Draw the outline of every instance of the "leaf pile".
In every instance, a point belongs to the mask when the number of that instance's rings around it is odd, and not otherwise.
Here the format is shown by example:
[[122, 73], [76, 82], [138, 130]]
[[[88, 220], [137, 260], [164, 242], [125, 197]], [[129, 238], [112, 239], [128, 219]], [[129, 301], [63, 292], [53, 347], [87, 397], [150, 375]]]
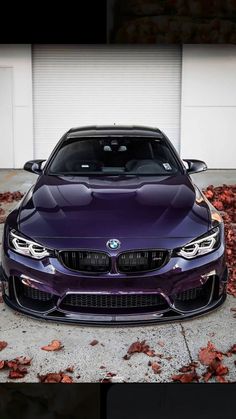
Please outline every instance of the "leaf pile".
[[14, 201], [20, 201], [23, 196], [23, 194], [21, 192], [17, 191], [15, 192], [10, 192], [0, 193], [0, 203], [10, 203]]
[[[205, 382], [207, 382], [214, 377], [217, 382], [225, 383], [229, 381], [224, 377], [228, 374], [229, 370], [227, 366], [223, 365], [222, 360], [223, 362], [224, 357], [230, 357], [234, 354], [236, 354], [236, 344], [231, 347], [226, 353], [219, 351], [212, 342], [209, 341], [206, 347], [200, 348], [198, 355], [199, 362], [191, 362], [190, 364], [183, 367], [179, 369], [180, 374], [172, 376], [172, 381], [177, 381], [182, 383], [199, 382], [201, 379]], [[200, 376], [196, 373], [196, 369], [199, 365], [199, 363], [207, 368]]]
[[69, 376], [69, 375], [62, 371], [58, 372], [60, 373], [48, 373], [44, 375], [42, 375], [38, 374], [39, 381], [42, 383], [64, 383], [69, 384], [73, 383], [73, 377]]
[[205, 189], [204, 193], [207, 198], [218, 211], [220, 211], [224, 221], [225, 227], [226, 251], [226, 255], [229, 271], [229, 280], [227, 290], [230, 295], [236, 297], [236, 185], [225, 185], [217, 187], [210, 185]]
[[23, 195], [21, 192], [17, 191], [15, 192], [8, 192], [0, 193], [0, 224], [5, 222], [6, 218], [7, 215], [5, 210], [1, 207], [1, 204], [7, 204], [11, 203], [15, 201], [18, 201], [22, 199]]
[[31, 358], [21, 356], [16, 358], [12, 360], [0, 360], [0, 370], [8, 369], [9, 371], [8, 378], [13, 379], [15, 379], [24, 378], [27, 373], [28, 373], [28, 369], [25, 367], [31, 365]]

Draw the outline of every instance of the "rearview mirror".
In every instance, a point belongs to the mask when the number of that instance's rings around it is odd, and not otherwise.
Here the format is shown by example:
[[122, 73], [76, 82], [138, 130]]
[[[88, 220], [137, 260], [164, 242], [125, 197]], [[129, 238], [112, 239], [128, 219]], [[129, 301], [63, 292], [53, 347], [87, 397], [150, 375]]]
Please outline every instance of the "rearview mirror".
[[187, 170], [189, 174], [197, 173], [200, 172], [205, 171], [207, 170], [207, 166], [206, 163], [200, 160], [188, 159], [184, 159], [184, 160], [188, 165], [188, 166]]
[[42, 173], [42, 163], [46, 161], [47, 160], [29, 160], [31, 161], [27, 161], [24, 166], [24, 170], [34, 173], [38, 175]]

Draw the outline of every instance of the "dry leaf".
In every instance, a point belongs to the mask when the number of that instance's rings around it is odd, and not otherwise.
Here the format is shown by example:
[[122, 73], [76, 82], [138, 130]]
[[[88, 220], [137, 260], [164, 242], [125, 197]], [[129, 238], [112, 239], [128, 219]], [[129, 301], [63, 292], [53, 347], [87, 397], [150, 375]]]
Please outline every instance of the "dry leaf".
[[60, 382], [63, 383], [69, 383], [67, 384], [73, 383], [73, 378], [65, 374], [64, 373]]
[[5, 366], [5, 361], [3, 360], [1, 361], [0, 362], [0, 370], [4, 368]]
[[197, 382], [199, 381], [199, 376], [195, 373], [197, 372], [191, 372], [193, 373], [181, 374], [172, 376], [172, 380], [174, 381], [178, 381], [182, 383], [186, 383]]
[[129, 357], [135, 353], [143, 353], [150, 357], [154, 357], [155, 356], [155, 352], [152, 348], [151, 350], [150, 347], [146, 342], [145, 340], [141, 341], [137, 341], [131, 344], [128, 350], [127, 356], [126, 354], [123, 358], [123, 359], [127, 360], [131, 358]]
[[221, 360], [223, 356], [222, 353], [222, 352], [217, 351], [214, 345], [210, 342], [208, 342], [207, 347], [201, 348], [198, 355], [199, 359], [202, 364], [207, 366], [211, 365], [214, 360]]
[[155, 362], [151, 364], [151, 367], [154, 373], [156, 374], [160, 374], [161, 372], [161, 366], [157, 363]]
[[90, 345], [93, 346], [97, 345], [99, 342], [98, 340], [92, 340], [94, 341], [90, 342]]
[[4, 341], [0, 341], [0, 351], [1, 351], [5, 348], [7, 348], [5, 347], [9, 344], [8, 343]]
[[48, 351], [57, 351], [62, 349], [63, 347], [60, 341], [58, 340], [54, 340], [48, 345], [40, 348], [43, 350]]

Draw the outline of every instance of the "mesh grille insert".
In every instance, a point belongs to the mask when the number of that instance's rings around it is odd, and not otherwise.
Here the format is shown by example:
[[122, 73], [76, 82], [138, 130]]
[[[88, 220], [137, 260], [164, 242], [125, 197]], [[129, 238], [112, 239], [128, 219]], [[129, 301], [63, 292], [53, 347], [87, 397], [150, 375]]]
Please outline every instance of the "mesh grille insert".
[[195, 299], [201, 295], [203, 291], [203, 288], [201, 287], [198, 287], [190, 289], [179, 293], [175, 296], [176, 300], [183, 301], [190, 301]]
[[52, 299], [53, 295], [49, 293], [27, 286], [23, 286], [23, 294], [24, 296], [34, 300], [44, 301], [48, 301]]
[[122, 309], [135, 308], [154, 307], [163, 305], [167, 304], [162, 296], [157, 294], [153, 295], [149, 294], [143, 295], [132, 294], [118, 295], [111, 295], [107, 294], [103, 295], [91, 294], [69, 294], [63, 299], [62, 304], [64, 306], [70, 306], [84, 308], [112, 309]]

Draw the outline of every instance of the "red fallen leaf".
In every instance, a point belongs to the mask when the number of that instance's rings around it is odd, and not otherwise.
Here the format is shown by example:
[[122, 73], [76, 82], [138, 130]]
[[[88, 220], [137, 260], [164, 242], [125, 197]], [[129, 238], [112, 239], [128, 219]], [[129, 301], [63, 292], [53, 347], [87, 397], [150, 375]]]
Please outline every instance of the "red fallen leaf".
[[229, 282], [227, 286], [228, 295], [229, 294], [233, 296], [236, 297], [236, 284], [232, 283], [234, 282]]
[[4, 368], [5, 366], [5, 361], [3, 360], [1, 361], [0, 362], [0, 370]]
[[31, 365], [32, 358], [26, 357], [20, 356], [22, 357], [19, 357], [15, 358], [16, 363], [19, 365]]
[[40, 382], [45, 383], [58, 383], [60, 382], [62, 378], [60, 373], [49, 373], [45, 375], [39, 375], [38, 373], [38, 377], [40, 381]]
[[143, 352], [145, 341], [139, 342], [141, 341], [137, 341], [133, 343], [132, 343], [129, 348], [128, 350], [128, 354], [132, 354], [137, 352], [139, 353]]
[[9, 344], [8, 343], [4, 341], [0, 341], [0, 351], [1, 351], [5, 348], [7, 348], [5, 347]]
[[19, 357], [12, 360], [6, 361], [5, 361], [8, 368], [14, 368], [12, 369], [19, 367], [27, 365], [31, 365], [31, 361], [32, 359], [28, 357]]
[[223, 211], [224, 209], [223, 203], [222, 202], [218, 200], [214, 200], [212, 203], [215, 208], [219, 211]]
[[195, 371], [196, 367], [198, 366], [198, 362], [191, 362], [191, 363], [180, 368], [179, 371], [180, 372], [184, 373], [189, 372]]
[[156, 374], [160, 374], [161, 372], [161, 366], [157, 363], [155, 362], [151, 364], [151, 367], [154, 373]]
[[22, 369], [17, 368], [13, 370], [10, 370], [9, 373], [8, 378], [13, 379], [15, 379], [24, 378], [24, 377], [28, 372], [26, 368], [20, 368]]
[[93, 346], [97, 345], [99, 342], [98, 340], [92, 340], [94, 341], [90, 342], [90, 345]]
[[149, 350], [143, 353], [147, 354], [146, 355], [150, 357], [154, 357], [155, 355], [155, 351], [153, 350]]
[[42, 350], [49, 351], [57, 351], [62, 349], [63, 347], [60, 341], [58, 340], [53, 340], [49, 345], [41, 347]]
[[221, 364], [217, 366], [215, 370], [215, 374], [218, 376], [222, 376], [228, 374], [229, 370], [228, 367], [225, 366]]
[[68, 372], [73, 373], [74, 371], [74, 366], [71, 366], [66, 368], [66, 372]]
[[5, 361], [8, 368], [13, 369], [13, 368], [17, 368], [18, 364], [16, 360], [12, 360], [8, 361]]
[[222, 377], [228, 374], [229, 370], [227, 366], [222, 365], [221, 360], [220, 360], [216, 358], [212, 362], [207, 368], [207, 370], [203, 375], [204, 381], [206, 382], [210, 381], [208, 380], [214, 376], [215, 376], [217, 381], [222, 382], [226, 382], [226, 380], [222, 378], [222, 381], [220, 377]]
[[60, 382], [62, 383], [66, 383], [68, 384], [73, 383], [73, 381], [72, 377], [69, 376], [65, 374], [64, 373]]
[[182, 383], [187, 383], [199, 381], [199, 376], [195, 373], [197, 372], [191, 372], [193, 373], [181, 374], [172, 376], [172, 380], [174, 381], [178, 381]]
[[214, 194], [212, 190], [208, 189], [204, 192], [204, 196], [205, 195], [208, 200], [209, 198], [209, 200], [213, 198]]
[[15, 192], [10, 192], [0, 193], [0, 202], [3, 203], [11, 203], [11, 202], [20, 200], [23, 196], [23, 194], [21, 192], [17, 191]]
[[131, 355], [135, 353], [143, 353], [150, 357], [154, 357], [155, 355], [155, 351], [151, 349], [150, 348], [150, 347], [146, 342], [145, 340], [141, 341], [137, 341], [131, 344], [128, 350], [128, 352], [124, 359], [130, 359], [130, 356], [128, 355]]
[[213, 361], [217, 359], [220, 360], [221, 360], [223, 356], [221, 352], [217, 351], [214, 345], [209, 341], [207, 345], [207, 347], [201, 348], [198, 355], [199, 360], [203, 365], [207, 365], [207, 366], [211, 365]]
[[15, 367], [11, 370], [15, 371], [22, 372], [20, 373], [26, 374], [28, 371], [26, 367], [19, 365]]
[[58, 372], [60, 373], [48, 373], [44, 375], [42, 375], [38, 374], [38, 379], [39, 377], [40, 382], [45, 383], [73, 383], [73, 378], [66, 374], [62, 371]]
[[213, 374], [210, 372], [208, 371], [204, 373], [203, 376], [205, 382], [208, 382], [210, 378], [211, 378]]

